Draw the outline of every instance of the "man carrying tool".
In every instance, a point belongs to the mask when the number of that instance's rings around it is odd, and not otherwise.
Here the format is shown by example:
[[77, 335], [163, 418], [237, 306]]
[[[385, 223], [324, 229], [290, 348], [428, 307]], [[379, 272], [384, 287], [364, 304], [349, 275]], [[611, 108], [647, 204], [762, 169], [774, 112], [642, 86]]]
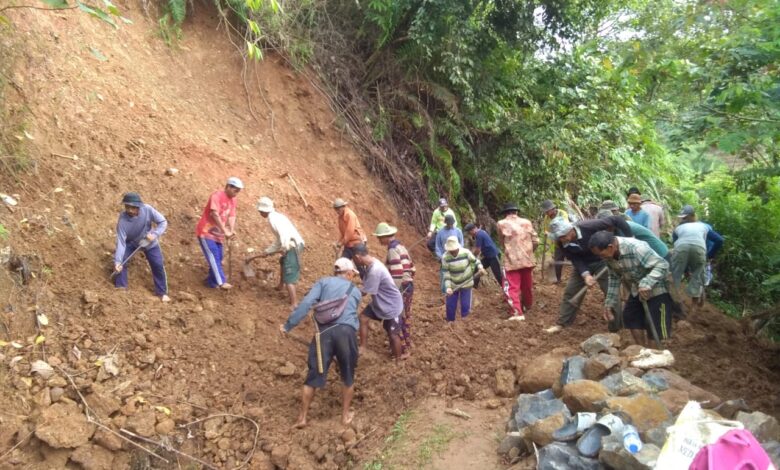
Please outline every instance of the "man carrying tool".
[[401, 323], [401, 347], [402, 357], [409, 357], [411, 346], [412, 300], [414, 292], [413, 280], [415, 272], [414, 264], [407, 250], [396, 237], [397, 228], [383, 222], [378, 224], [374, 234], [379, 240], [380, 244], [388, 249], [385, 263], [396, 286], [400, 290], [403, 301], [403, 312], [400, 317]]
[[628, 196], [627, 203], [628, 201], [629, 209], [624, 213], [627, 215], [635, 222], [645, 227], [649, 227], [650, 223], [649, 214], [641, 208], [642, 197], [638, 194], [635, 193]]
[[125, 209], [119, 216], [116, 229], [116, 248], [114, 257], [115, 265], [115, 288], [128, 288], [128, 275], [127, 264], [130, 258], [136, 251], [143, 250], [152, 272], [156, 295], [164, 302], [169, 302], [167, 279], [162, 253], [159, 243], [159, 238], [165, 231], [167, 227], [167, 221], [164, 216], [150, 205], [143, 203], [139, 194], [134, 192], [128, 192], [123, 196], [122, 203]]
[[[587, 290], [598, 283], [603, 293], [607, 294], [608, 283], [606, 273], [606, 262], [589, 250], [588, 245], [591, 236], [600, 230], [619, 230], [627, 237], [633, 237], [633, 233], [622, 216], [612, 216], [601, 219], [583, 220], [573, 225], [561, 220], [555, 220], [550, 227], [553, 240], [558, 244], [557, 248], [563, 250], [565, 256], [572, 261], [574, 269], [565, 288], [562, 302], [560, 306], [558, 323], [544, 331], [548, 333], [557, 333], [574, 322], [577, 312]], [[610, 329], [617, 331], [619, 327], [621, 308], [617, 303], [614, 307], [616, 312], [615, 322], [609, 325]]]
[[349, 259], [353, 259], [354, 251], [355, 246], [365, 243], [367, 239], [362, 229], [359, 221], [354, 211], [347, 207], [347, 202], [340, 198], [336, 198], [333, 203], [333, 207], [337, 214], [340, 237], [335, 246], [337, 251], [343, 248], [340, 256]]
[[229, 177], [223, 190], [218, 190], [211, 194], [196, 227], [196, 235], [209, 267], [209, 273], [205, 281], [206, 285], [211, 288], [231, 289], [232, 285], [228, 283], [222, 268], [223, 244], [227, 238], [228, 242], [235, 237], [236, 208], [236, 197], [244, 187], [242, 181], [236, 177]]
[[[499, 285], [503, 285], [503, 277], [499, 250], [488, 233], [484, 230], [472, 223], [468, 223], [464, 228], [465, 232], [469, 234], [474, 240], [474, 246], [471, 251], [475, 256], [480, 257], [483, 267], [491, 269]], [[474, 281], [474, 287], [478, 289], [481, 277], [476, 277]]]
[[[562, 250], [556, 249], [556, 243], [547, 244], [550, 236], [550, 225], [553, 219], [560, 218], [566, 222], [571, 222], [568, 213], [564, 210], [559, 208], [550, 200], [546, 200], [541, 203], [541, 209], [544, 214], [544, 218], [542, 224], [542, 231], [545, 237], [544, 244], [548, 246], [545, 246], [544, 257], [549, 254], [554, 264], [555, 277], [556, 279], [555, 284], [561, 283], [564, 258]], [[542, 266], [543, 273], [547, 266]]]
[[609, 278], [605, 303], [604, 320], [613, 321], [615, 316], [614, 307], [620, 300], [619, 293], [621, 281], [631, 294], [623, 307], [623, 324], [631, 333], [636, 344], [648, 346], [647, 338], [653, 338], [659, 341], [665, 341], [671, 336], [672, 320], [672, 299], [668, 291], [666, 280], [669, 268], [669, 263], [656, 254], [646, 242], [632, 238], [617, 237], [609, 231], [599, 231], [590, 238], [588, 245], [591, 251], [604, 260], [609, 268]]
[[[444, 216], [444, 227], [437, 230], [435, 237], [435, 254], [440, 263], [446, 251], [445, 246], [447, 238], [454, 236], [462, 246], [464, 242], [462, 232], [456, 225], [456, 220], [453, 214], [448, 214]], [[444, 285], [444, 273], [442, 268], [440, 268], [440, 287], [443, 294], [447, 291]]]
[[525, 313], [533, 306], [533, 270], [535, 263], [534, 251], [538, 245], [538, 237], [530, 221], [518, 216], [518, 207], [510, 203], [504, 206], [501, 212], [504, 218], [497, 223], [499, 239], [504, 251], [504, 290], [510, 309], [510, 321], [525, 321]]
[[363, 286], [361, 290], [364, 295], [371, 295], [371, 301], [360, 314], [360, 338], [359, 342], [361, 353], [365, 350], [367, 344], [368, 324], [370, 320], [381, 321], [387, 334], [393, 359], [403, 358], [401, 347], [401, 338], [402, 330], [400, 318], [403, 312], [403, 298], [387, 268], [379, 261], [370, 255], [365, 244], [361, 244], [354, 247], [355, 263], [363, 269]]
[[261, 197], [258, 203], [257, 208], [262, 217], [267, 219], [277, 239], [264, 252], [264, 257], [277, 253], [281, 254], [279, 261], [280, 265], [280, 277], [277, 289], [281, 290], [284, 286], [287, 290], [291, 304], [294, 308], [297, 304], [296, 285], [300, 278], [301, 265], [300, 256], [304, 248], [304, 240], [288, 217], [276, 211], [272, 200], [267, 197]]
[[307, 425], [307, 414], [316, 389], [325, 387], [329, 368], [334, 356], [338, 364], [343, 385], [342, 396], [342, 424], [348, 426], [355, 415], [349, 410], [354, 392], [354, 378], [359, 354], [356, 339], [356, 332], [360, 326], [356, 312], [362, 298], [359, 290], [354, 288], [352, 281], [357, 272], [352, 261], [345, 258], [338, 258], [335, 263], [334, 275], [319, 279], [289, 316], [285, 324], [280, 326], [280, 331], [286, 335], [301, 322], [312, 308], [321, 303], [340, 299], [344, 299], [343, 308], [339, 316], [327, 323], [317, 325], [318, 336], [309, 344], [308, 363], [308, 372], [302, 390], [301, 408], [295, 427], [302, 428]]
[[[453, 225], [457, 227], [456, 217], [454, 211], [448, 207], [448, 201], [444, 198], [439, 199], [439, 207], [433, 211], [427, 235], [427, 246], [430, 252], [436, 254], [436, 233], [445, 226], [445, 217], [448, 215], [452, 216], [453, 220]], [[436, 258], [441, 259], [440, 255]]]

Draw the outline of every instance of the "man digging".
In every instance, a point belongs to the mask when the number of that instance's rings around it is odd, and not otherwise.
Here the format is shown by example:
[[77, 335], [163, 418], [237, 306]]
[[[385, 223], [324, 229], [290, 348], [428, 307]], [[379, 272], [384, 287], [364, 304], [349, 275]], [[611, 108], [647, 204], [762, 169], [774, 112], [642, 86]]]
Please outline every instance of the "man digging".
[[127, 260], [138, 249], [143, 251], [151, 269], [153, 277], [156, 295], [164, 302], [169, 302], [167, 279], [162, 252], [159, 243], [159, 238], [165, 231], [167, 227], [167, 221], [163, 215], [150, 205], [143, 203], [139, 194], [134, 192], [130, 192], [125, 194], [122, 200], [125, 210], [119, 216], [116, 229], [116, 248], [114, 257], [116, 277], [114, 281], [117, 288], [128, 288], [128, 277]]
[[228, 283], [222, 267], [223, 251], [223, 245], [226, 240], [231, 240], [235, 235], [236, 211], [236, 197], [244, 186], [241, 180], [236, 177], [232, 177], [227, 180], [224, 190], [215, 191], [210, 196], [196, 227], [196, 235], [209, 267], [209, 272], [205, 282], [208, 287], [212, 288], [231, 289], [232, 285]]
[[[605, 300], [604, 318], [609, 322], [614, 320], [614, 306], [619, 300], [621, 281], [630, 293], [628, 299], [623, 307], [623, 324], [631, 333], [636, 344], [648, 346], [647, 339], [654, 330], [660, 341], [667, 340], [671, 336], [673, 302], [668, 290], [666, 279], [669, 271], [669, 263], [658, 255], [646, 242], [632, 238], [617, 237], [609, 231], [599, 231], [590, 238], [588, 245], [591, 251], [604, 260], [609, 268], [608, 288]], [[648, 324], [646, 313], [648, 313], [653, 325]]]
[[317, 322], [318, 336], [310, 343], [308, 355], [308, 372], [302, 389], [301, 408], [294, 428], [306, 427], [309, 408], [316, 390], [325, 386], [330, 364], [335, 356], [343, 384], [342, 397], [342, 416], [341, 423], [346, 426], [351, 423], [354, 415], [350, 410], [351, 403], [354, 392], [354, 378], [359, 354], [356, 339], [356, 333], [359, 327], [357, 312], [361, 299], [360, 291], [354, 287], [352, 281], [357, 273], [354, 263], [346, 258], [339, 258], [335, 263], [333, 276], [324, 277], [318, 280], [300, 303], [289, 316], [285, 324], [280, 326], [281, 334], [287, 334], [303, 320], [311, 309], [325, 302], [342, 299], [343, 307], [338, 316], [327, 323]]
[[267, 219], [276, 238], [273, 244], [264, 251], [263, 258], [277, 253], [281, 254], [279, 261], [280, 265], [280, 277], [277, 289], [281, 290], [286, 287], [289, 297], [290, 303], [294, 308], [297, 304], [296, 285], [300, 278], [301, 265], [300, 256], [304, 248], [304, 240], [288, 217], [276, 211], [272, 200], [267, 197], [261, 197], [256, 208], [263, 218]]

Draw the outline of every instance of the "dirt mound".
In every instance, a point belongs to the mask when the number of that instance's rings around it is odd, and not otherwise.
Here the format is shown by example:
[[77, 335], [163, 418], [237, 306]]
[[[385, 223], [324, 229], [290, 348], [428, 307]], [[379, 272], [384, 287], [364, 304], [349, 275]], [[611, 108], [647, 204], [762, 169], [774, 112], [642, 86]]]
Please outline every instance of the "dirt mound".
[[[514, 371], [524, 359], [560, 347], [574, 349], [584, 339], [602, 328], [598, 296], [590, 296], [576, 326], [550, 338], [541, 331], [555, 321], [561, 288], [538, 286], [536, 307], [525, 324], [505, 323], [497, 288], [478, 292], [474, 316], [451, 332], [444, 327], [436, 264], [420, 245], [411, 251], [418, 267], [413, 333], [416, 347], [410, 360], [397, 364], [388, 363], [382, 334], [375, 329], [370, 338], [370, 353], [360, 359], [354, 405], [358, 415], [351, 431], [338, 425], [339, 387], [335, 380], [314, 399], [309, 429], [291, 432], [305, 369], [306, 347], [277, 333], [288, 312], [286, 297], [275, 291], [276, 261], [259, 261], [260, 279], [240, 282], [230, 294], [204, 288], [205, 264], [194, 236], [194, 226], [207, 196], [233, 174], [248, 183], [239, 197], [239, 240], [233, 251], [234, 277], [238, 277], [242, 256], [271, 242], [270, 229], [252, 208], [259, 196], [268, 195], [296, 223], [306, 241], [302, 290], [330, 270], [337, 230], [330, 202], [336, 196], [347, 198], [368, 231], [383, 220], [399, 226], [402, 240], [410, 245], [420, 237], [386, 201], [381, 187], [337, 128], [339, 121], [311, 85], [273, 56], [248, 68], [246, 84], [241, 77], [242, 61], [213, 16], [201, 10], [187, 26], [179, 50], [171, 50], [155, 36], [155, 26], [134, 3], [119, 7], [136, 23], [116, 30], [77, 11], [49, 12], [15, 10], [9, 14], [16, 30], [0, 32], [0, 47], [9, 52], [3, 137], [16, 141], [14, 163], [0, 172], [0, 192], [14, 194], [20, 203], [11, 210], [0, 208], [0, 222], [10, 233], [7, 244], [23, 267], [0, 274], [2, 340], [19, 342], [20, 350], [9, 344], [0, 350], [0, 452], [9, 464], [61, 468], [69, 459], [87, 468], [172, 467], [187, 460], [169, 448], [193, 455], [212, 465], [230, 468], [250, 459], [254, 468], [344, 467], [373, 458], [399, 415], [433, 393], [448, 399], [510, 405], [495, 396], [496, 370]], [[742, 335], [737, 325], [712, 309], [680, 330], [674, 345], [681, 373], [724, 398], [745, 397], [755, 407], [777, 414], [778, 355]], [[170, 226], [162, 241], [173, 304], [165, 305], [152, 295], [150, 275], [143, 259], [132, 261], [129, 292], [116, 292], [108, 282], [115, 224], [122, 192], [135, 190], [168, 217]], [[76, 405], [99, 424], [79, 422], [92, 440], [59, 449], [40, 427], [47, 426], [57, 436], [72, 425]], [[30, 365], [41, 358], [55, 368], [50, 376], [30, 375]], [[307, 209], [287, 176], [294, 178], [311, 208]], [[307, 339], [310, 327], [303, 326], [294, 334]], [[138, 449], [124, 438], [145, 446], [157, 456]], [[256, 112], [249, 112], [247, 92]]]

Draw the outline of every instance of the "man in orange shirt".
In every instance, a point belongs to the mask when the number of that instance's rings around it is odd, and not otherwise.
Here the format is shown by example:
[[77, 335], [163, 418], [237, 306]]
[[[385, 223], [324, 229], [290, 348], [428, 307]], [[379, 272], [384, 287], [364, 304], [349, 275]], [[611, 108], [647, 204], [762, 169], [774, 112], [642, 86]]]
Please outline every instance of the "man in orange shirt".
[[236, 197], [244, 186], [241, 180], [236, 177], [232, 177], [227, 180], [224, 190], [218, 190], [211, 194], [196, 228], [196, 235], [209, 267], [209, 273], [206, 281], [207, 287], [229, 289], [233, 286], [228, 283], [222, 268], [223, 243], [235, 236], [236, 208]]
[[333, 207], [337, 213], [340, 238], [336, 243], [336, 250], [343, 249], [340, 257], [346, 258], [352, 260], [354, 253], [354, 247], [366, 242], [366, 236], [355, 213], [351, 209], [347, 207], [347, 202], [340, 198], [336, 198], [333, 203]]
[[511, 203], [505, 205], [502, 211], [504, 218], [497, 223], [499, 239], [504, 249], [504, 289], [510, 308], [510, 316], [508, 320], [521, 321], [525, 320], [524, 312], [531, 308], [533, 301], [533, 283], [532, 274], [535, 263], [534, 253], [539, 240], [531, 222], [518, 216], [518, 207]]

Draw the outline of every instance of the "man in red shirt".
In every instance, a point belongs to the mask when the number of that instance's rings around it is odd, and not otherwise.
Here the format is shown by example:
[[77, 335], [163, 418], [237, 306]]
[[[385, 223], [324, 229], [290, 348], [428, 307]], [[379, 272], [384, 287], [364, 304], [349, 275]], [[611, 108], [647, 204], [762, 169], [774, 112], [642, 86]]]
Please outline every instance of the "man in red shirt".
[[238, 177], [229, 177], [224, 190], [218, 190], [211, 194], [196, 228], [196, 235], [209, 267], [209, 273], [206, 281], [207, 287], [229, 289], [233, 286], [228, 283], [222, 267], [223, 247], [224, 240], [235, 237], [236, 207], [236, 196], [245, 187]]

